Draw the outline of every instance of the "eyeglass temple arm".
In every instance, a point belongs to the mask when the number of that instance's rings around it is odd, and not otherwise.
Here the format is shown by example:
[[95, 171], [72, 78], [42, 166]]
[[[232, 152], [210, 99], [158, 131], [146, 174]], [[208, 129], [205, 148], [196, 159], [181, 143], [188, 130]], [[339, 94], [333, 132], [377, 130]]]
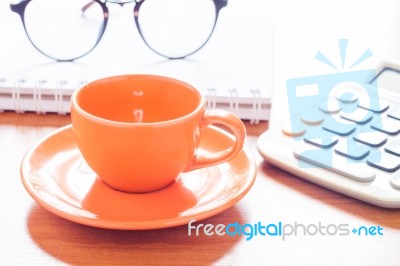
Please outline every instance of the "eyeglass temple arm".
[[[81, 9], [82, 13], [86, 13], [84, 12], [94, 4], [97, 2], [95, 1], [91, 0], [93, 1], [91, 1], [84, 5]], [[122, 6], [128, 2], [114, 2], [120, 5], [121, 6]]]
[[[216, 6], [218, 11], [227, 5], [228, 0], [214, 0], [214, 2]], [[82, 13], [86, 13], [84, 12], [93, 5], [96, 1], [90, 1], [81, 8]], [[125, 2], [121, 2], [117, 4], [120, 4], [121, 6], [125, 4], [127, 3]]]
[[227, 6], [228, 0], [213, 0], [218, 11], [219, 10], [223, 8], [223, 7]]
[[89, 8], [94, 4], [95, 4], [95, 1], [91, 1], [89, 2], [82, 7], [81, 9], [82, 13], [86, 13], [84, 12]]

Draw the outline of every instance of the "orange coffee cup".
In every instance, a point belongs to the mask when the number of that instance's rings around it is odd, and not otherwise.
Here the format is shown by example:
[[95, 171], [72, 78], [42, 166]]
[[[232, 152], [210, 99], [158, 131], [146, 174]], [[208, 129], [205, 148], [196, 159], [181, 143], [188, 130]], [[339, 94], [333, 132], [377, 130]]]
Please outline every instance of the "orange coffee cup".
[[[205, 111], [205, 98], [193, 87], [181, 81], [165, 77], [150, 75], [122, 75], [97, 80], [84, 85], [74, 92], [71, 102], [71, 116], [73, 130], [78, 147], [87, 163], [92, 169], [106, 184], [115, 189], [128, 192], [149, 192], [165, 187], [177, 178], [180, 173], [218, 164], [229, 160], [241, 151], [246, 133], [242, 121], [232, 113], [221, 110]], [[227, 127], [232, 132], [236, 139], [233, 146], [228, 149], [209, 154], [198, 154], [197, 150], [201, 140], [203, 128], [212, 124], [221, 124]]]

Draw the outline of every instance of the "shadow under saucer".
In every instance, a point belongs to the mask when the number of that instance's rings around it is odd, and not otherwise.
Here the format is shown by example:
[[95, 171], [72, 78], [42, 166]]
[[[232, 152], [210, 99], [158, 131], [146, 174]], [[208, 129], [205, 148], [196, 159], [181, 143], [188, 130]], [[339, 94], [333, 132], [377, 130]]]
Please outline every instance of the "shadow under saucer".
[[[208, 236], [204, 234], [189, 236], [187, 225], [154, 230], [112, 230], [87, 226], [71, 222], [54, 215], [37, 205], [33, 205], [28, 216], [27, 227], [30, 237], [38, 247], [56, 260], [71, 265], [125, 265], [140, 264], [163, 265], [169, 264], [174, 265], [210, 265], [224, 257], [240, 242], [243, 236]], [[213, 224], [227, 224], [235, 221], [242, 224], [246, 222], [239, 207], [233, 207], [217, 215], [202, 221], [202, 223]], [[218, 248], [210, 250], [211, 246], [218, 246]]]

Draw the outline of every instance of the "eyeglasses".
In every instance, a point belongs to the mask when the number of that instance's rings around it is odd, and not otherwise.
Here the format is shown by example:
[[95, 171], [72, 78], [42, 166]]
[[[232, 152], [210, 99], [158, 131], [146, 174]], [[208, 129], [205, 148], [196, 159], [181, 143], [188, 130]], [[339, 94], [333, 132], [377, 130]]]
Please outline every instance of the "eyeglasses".
[[105, 31], [107, 25], [109, 13], [106, 3], [115, 3], [121, 5], [134, 2], [133, 14], [135, 23], [138, 31], [145, 44], [154, 52], [169, 59], [178, 59], [186, 57], [200, 50], [209, 40], [215, 28], [220, 10], [227, 5], [227, 0], [100, 0], [23, 0], [19, 3], [10, 5], [11, 10], [19, 14], [26, 33], [33, 46], [43, 54], [57, 61], [72, 61], [86, 55], [94, 49], [100, 41]]

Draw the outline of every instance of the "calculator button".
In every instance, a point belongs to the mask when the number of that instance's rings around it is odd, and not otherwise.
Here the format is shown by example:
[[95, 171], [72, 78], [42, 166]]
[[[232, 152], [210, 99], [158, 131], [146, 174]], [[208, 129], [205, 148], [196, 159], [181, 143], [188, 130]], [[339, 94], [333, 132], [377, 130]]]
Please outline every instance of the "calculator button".
[[367, 163], [368, 164], [381, 170], [388, 172], [394, 172], [400, 168], [400, 160], [398, 157], [388, 153], [377, 151], [374, 153], [368, 158]]
[[320, 111], [321, 111], [328, 114], [335, 114], [340, 112], [341, 108], [337, 100], [333, 98], [330, 98], [326, 101], [322, 101], [324, 102], [320, 103], [318, 107]]
[[293, 122], [289, 121], [283, 126], [282, 130], [283, 134], [290, 137], [298, 137], [304, 135], [306, 131], [306, 129], [305, 125], [300, 122]]
[[398, 107], [389, 109], [388, 114], [387, 112], [387, 116], [388, 116], [395, 119], [400, 120], [400, 108], [396, 108]]
[[314, 128], [316, 129], [310, 129], [304, 137], [304, 141], [306, 142], [314, 145], [321, 148], [329, 148], [335, 145], [338, 141], [338, 137], [335, 135], [319, 128]]
[[341, 94], [336, 97], [337, 99], [338, 100], [343, 103], [352, 103], [356, 102], [359, 98], [357, 94], [352, 92], [347, 92], [342, 94]]
[[312, 110], [308, 110], [301, 114], [301, 121], [309, 125], [317, 125], [321, 124], [324, 120], [323, 112], [322, 114], [318, 109], [314, 109]]
[[396, 189], [399, 189], [400, 191], [400, 172], [395, 173], [391, 178], [390, 181], [391, 186]]
[[340, 141], [335, 147], [335, 151], [336, 153], [354, 160], [360, 160], [366, 157], [370, 153], [370, 149], [367, 145], [360, 144], [350, 139], [345, 139], [347, 140]]
[[304, 142], [305, 141], [318, 147], [323, 148], [329, 148], [335, 145], [338, 141], [338, 139], [336, 138], [329, 139], [323, 138], [304, 138]]
[[375, 179], [375, 174], [373, 170], [369, 167], [365, 167], [365, 163], [359, 163], [355, 164], [335, 162], [334, 163], [328, 158], [332, 158], [332, 151], [328, 149], [309, 150], [311, 149], [304, 143], [297, 146], [294, 151], [294, 155], [296, 158], [301, 160], [337, 173], [344, 176], [357, 181], [362, 182], [367, 182], [371, 181]]
[[386, 143], [387, 139], [386, 135], [380, 132], [376, 131], [372, 131], [370, 132], [364, 132], [356, 134], [353, 138], [357, 141], [364, 144], [374, 147], [378, 147]]
[[329, 119], [331, 120], [325, 122], [322, 127], [323, 127], [323, 129], [332, 133], [342, 136], [347, 136], [354, 132], [356, 128], [354, 124], [343, 124], [333, 119]]
[[342, 112], [340, 113], [340, 117], [349, 121], [359, 124], [364, 124], [369, 122], [372, 118], [373, 117], [370, 111], [361, 108], [357, 108], [354, 112]]
[[382, 132], [391, 135], [398, 135], [396, 134], [400, 133], [400, 121], [398, 121], [394, 119], [387, 117], [389, 118], [384, 118], [380, 120], [373, 121], [372, 125], [371, 123], [371, 128]]
[[385, 150], [387, 152], [393, 154], [397, 156], [400, 156], [400, 140], [396, 139], [391, 141], [386, 145]]
[[382, 99], [376, 98], [369, 98], [369, 96], [362, 96], [360, 98], [358, 106], [364, 109], [370, 110], [371, 111], [375, 113], [381, 113], [385, 111], [389, 108], [389, 103], [386, 101]]

